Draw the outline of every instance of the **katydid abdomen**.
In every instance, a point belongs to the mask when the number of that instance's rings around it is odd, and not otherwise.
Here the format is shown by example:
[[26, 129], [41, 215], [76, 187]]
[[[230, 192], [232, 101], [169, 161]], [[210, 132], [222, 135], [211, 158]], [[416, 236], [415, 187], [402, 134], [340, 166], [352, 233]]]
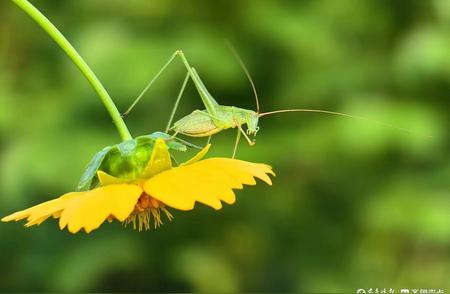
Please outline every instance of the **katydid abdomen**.
[[212, 135], [217, 133], [222, 130], [216, 126], [210, 116], [208, 116], [206, 111], [201, 111], [197, 110], [186, 116], [174, 123], [173, 127], [170, 129], [176, 133], [182, 134], [187, 136], [196, 137], [203, 137]]

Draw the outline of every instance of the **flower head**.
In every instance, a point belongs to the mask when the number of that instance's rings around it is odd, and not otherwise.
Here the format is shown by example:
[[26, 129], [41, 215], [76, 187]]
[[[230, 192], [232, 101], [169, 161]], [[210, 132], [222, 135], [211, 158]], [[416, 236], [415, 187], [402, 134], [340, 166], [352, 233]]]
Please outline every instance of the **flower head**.
[[211, 145], [207, 146], [191, 159], [177, 167], [173, 167], [168, 147], [163, 139], [158, 138], [154, 143], [150, 158], [136, 177], [119, 177], [108, 173], [102, 170], [96, 170], [96, 177], [101, 185], [91, 190], [67, 193], [60, 197], [12, 214], [3, 218], [4, 222], [27, 219], [26, 227], [40, 224], [50, 217], [59, 218], [59, 226], [61, 230], [67, 227], [70, 233], [76, 233], [82, 229], [88, 233], [96, 229], [106, 220], [111, 221], [115, 219], [126, 224], [131, 224], [140, 230], [150, 228], [150, 220], [153, 219], [155, 228], [163, 223], [160, 215], [164, 214], [170, 221], [173, 217], [167, 208], [182, 210], [191, 210], [195, 207], [195, 203], [199, 202], [215, 209], [221, 209], [223, 202], [230, 204], [235, 203], [235, 195], [232, 189], [242, 189], [244, 185], [256, 185], [255, 176], [271, 186], [271, 180], [268, 174], [274, 174], [270, 166], [262, 164], [227, 158], [216, 158], [202, 159]]

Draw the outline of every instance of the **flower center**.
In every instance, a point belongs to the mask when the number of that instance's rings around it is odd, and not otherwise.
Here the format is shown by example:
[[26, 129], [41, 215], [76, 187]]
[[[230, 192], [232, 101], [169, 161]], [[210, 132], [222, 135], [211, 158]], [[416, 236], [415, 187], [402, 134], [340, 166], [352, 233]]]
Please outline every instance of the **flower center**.
[[124, 225], [126, 226], [131, 223], [133, 224], [133, 229], [138, 229], [139, 231], [146, 230], [150, 230], [150, 225], [151, 219], [153, 219], [154, 227], [157, 228], [163, 224], [161, 217], [161, 211], [165, 214], [168, 220], [170, 221], [174, 218], [170, 212], [166, 209], [164, 203], [161, 202], [147, 194], [143, 192], [137, 202], [133, 211], [128, 218], [124, 221]]

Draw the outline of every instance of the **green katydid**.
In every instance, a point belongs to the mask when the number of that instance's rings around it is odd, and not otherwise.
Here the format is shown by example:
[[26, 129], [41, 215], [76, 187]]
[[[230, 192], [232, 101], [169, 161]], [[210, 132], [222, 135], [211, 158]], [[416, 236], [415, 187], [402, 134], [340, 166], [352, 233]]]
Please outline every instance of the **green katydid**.
[[[209, 92], [199, 76], [195, 68], [190, 66], [184, 54], [181, 50], [177, 50], [145, 88], [133, 103], [123, 115], [126, 116], [140, 100], [154, 82], [166, 68], [178, 55], [187, 69], [187, 73], [177, 98], [168, 123], [165, 132], [174, 131], [173, 137], [180, 134], [192, 137], [208, 137], [208, 143], [212, 135], [213, 135], [223, 130], [231, 128], [237, 128], [237, 134], [232, 157], [235, 157], [238, 144], [242, 133], [250, 146], [256, 143], [249, 138], [250, 135], [256, 136], [259, 129], [258, 122], [261, 117], [278, 113], [295, 112], [313, 112], [342, 116], [362, 120], [408, 132], [412, 132], [406, 129], [397, 127], [393, 125], [359, 116], [338, 112], [315, 109], [286, 109], [260, 113], [259, 101], [255, 85], [245, 65], [235, 50], [229, 45], [230, 49], [242, 68], [251, 85], [256, 101], [256, 111], [241, 108], [233, 106], [220, 105]], [[202, 110], [195, 110], [190, 114], [185, 116], [177, 121], [171, 126], [176, 111], [189, 78], [191, 78], [199, 94], [206, 109]], [[243, 124], [248, 128], [245, 132], [242, 128]]]

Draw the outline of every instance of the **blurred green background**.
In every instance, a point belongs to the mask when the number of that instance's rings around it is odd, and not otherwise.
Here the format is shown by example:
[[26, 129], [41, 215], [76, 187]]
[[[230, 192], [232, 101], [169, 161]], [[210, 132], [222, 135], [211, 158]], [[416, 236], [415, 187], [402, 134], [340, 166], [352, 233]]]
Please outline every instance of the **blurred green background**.
[[[370, 117], [434, 137], [427, 138], [355, 120], [318, 114], [286, 114], [262, 119], [256, 146], [250, 147], [243, 141], [237, 154], [241, 159], [272, 164], [277, 174], [272, 188], [262, 184], [239, 191], [237, 203], [217, 212], [201, 205], [191, 212], [174, 211], [175, 220], [159, 229], [140, 233], [116, 223], [106, 224], [90, 235], [61, 232], [53, 219], [33, 229], [24, 229], [21, 223], [0, 224], [0, 291], [188, 291], [221, 292], [250, 291], [353, 292], [358, 288], [441, 288], [450, 291], [450, 162], [449, 158], [450, 36], [450, 0], [374, 1], [340, 0], [245, 1], [42, 0], [33, 2], [61, 29], [95, 71], [123, 112], [176, 49], [182, 49], [203, 78], [210, 91], [220, 103], [254, 109], [254, 100], [247, 80], [223, 42], [224, 37], [230, 39], [242, 56], [257, 85], [263, 111], [293, 107], [326, 109]], [[73, 190], [87, 162], [102, 147], [120, 142], [109, 116], [83, 76], [42, 30], [10, 1], [0, 1], [0, 216], [6, 215]], [[126, 120], [133, 134], [140, 135], [163, 130], [186, 71], [178, 60], [161, 78]], [[231, 156], [235, 131], [226, 131], [214, 137], [211, 155]], [[203, 106], [191, 83], [177, 117]]]

